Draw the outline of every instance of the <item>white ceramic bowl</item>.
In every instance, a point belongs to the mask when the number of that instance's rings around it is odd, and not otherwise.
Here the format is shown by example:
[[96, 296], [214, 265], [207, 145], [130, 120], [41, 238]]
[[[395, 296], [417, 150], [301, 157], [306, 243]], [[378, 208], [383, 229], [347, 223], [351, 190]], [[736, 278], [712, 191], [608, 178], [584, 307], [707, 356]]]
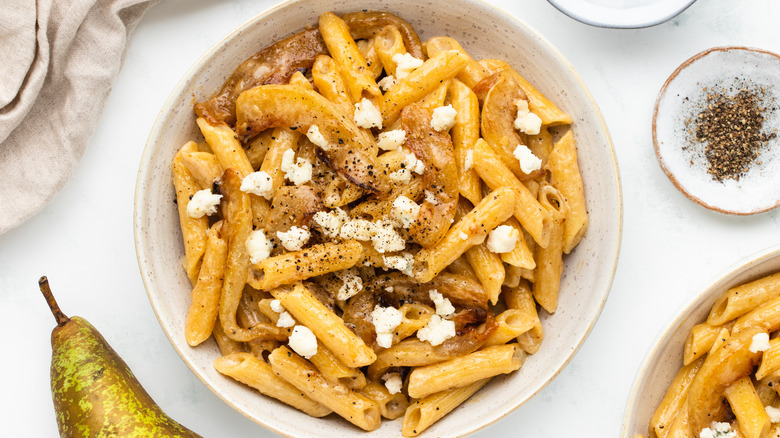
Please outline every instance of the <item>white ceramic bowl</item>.
[[627, 403], [621, 437], [632, 438], [638, 433], [647, 434], [650, 419], [661, 401], [671, 382], [682, 365], [684, 344], [687, 336], [693, 326], [705, 321], [716, 299], [729, 288], [757, 279], [780, 270], [780, 245], [762, 251], [735, 265], [722, 277], [712, 282], [678, 311], [675, 316], [662, 331], [640, 367]]
[[642, 28], [657, 25], [667, 21], [678, 15], [696, 1], [694, 0], [614, 0], [610, 1], [598, 0], [548, 0], [552, 5], [567, 15], [581, 22], [594, 26], [612, 28]]
[[[596, 103], [574, 70], [555, 48], [531, 28], [496, 8], [478, 1], [451, 0], [446, 8], [432, 8], [415, 0], [366, 0], [357, 5], [349, 0], [313, 1], [300, 0], [286, 3], [254, 18], [220, 42], [199, 60], [176, 87], [163, 107], [150, 135], [140, 164], [136, 190], [134, 228], [138, 261], [147, 293], [161, 325], [174, 347], [198, 378], [229, 405], [253, 420], [283, 435], [300, 437], [365, 436], [363, 432], [339, 418], [315, 419], [264, 396], [217, 373], [211, 364], [219, 355], [217, 345], [210, 340], [196, 348], [190, 348], [184, 338], [184, 323], [189, 301], [190, 285], [180, 263], [183, 253], [169, 165], [178, 147], [199, 136], [192, 108], [193, 97], [202, 100], [216, 90], [239, 63], [259, 49], [307, 26], [316, 24], [319, 14], [325, 11], [346, 12], [361, 8], [391, 11], [410, 21], [423, 40], [435, 35], [448, 35], [456, 38], [476, 58], [501, 58], [510, 62], [545, 94], [573, 116], [590, 218], [590, 227], [581, 244], [566, 260], [558, 312], [553, 317], [543, 317], [545, 339], [541, 350], [529, 359], [518, 372], [496, 379], [468, 402], [429, 429], [423, 436], [461, 436], [481, 428], [499, 419], [531, 397], [560, 372], [590, 332], [606, 300], [613, 278], [619, 251], [622, 221], [621, 189], [615, 155], [608, 132]], [[371, 437], [399, 436], [401, 421], [387, 421]]]

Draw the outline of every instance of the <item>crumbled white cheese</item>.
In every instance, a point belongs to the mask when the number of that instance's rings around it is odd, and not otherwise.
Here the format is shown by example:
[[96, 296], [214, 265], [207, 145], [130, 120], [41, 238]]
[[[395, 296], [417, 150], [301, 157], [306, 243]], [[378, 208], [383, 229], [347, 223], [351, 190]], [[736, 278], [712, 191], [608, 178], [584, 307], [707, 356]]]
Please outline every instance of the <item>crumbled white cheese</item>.
[[425, 164], [420, 160], [412, 153], [406, 155], [404, 162], [405, 168], [418, 174], [418, 175], [422, 175], [425, 171]]
[[292, 149], [288, 149], [283, 154], [282, 158], [281, 169], [285, 174], [285, 178], [297, 185], [303, 184], [311, 180], [312, 174], [312, 164], [308, 159], [300, 158], [295, 159], [295, 153]]
[[250, 263], [255, 264], [269, 257], [274, 246], [270, 239], [267, 238], [263, 230], [252, 230], [245, 241], [245, 245], [250, 258]]
[[403, 195], [399, 195], [394, 201], [392, 205], [390, 215], [396, 222], [404, 228], [408, 228], [415, 222], [420, 210], [420, 205]]
[[369, 100], [363, 97], [362, 101], [355, 104], [354, 119], [355, 122], [359, 127], [364, 128], [382, 127], [382, 116], [380, 110]]
[[459, 234], [459, 238], [462, 240], [468, 240], [469, 235], [461, 231]]
[[396, 79], [393, 75], [387, 75], [377, 83], [380, 88], [384, 91], [388, 90], [395, 85], [397, 85], [398, 81]]
[[473, 165], [473, 150], [469, 149], [466, 153], [466, 155], [464, 161], [464, 171], [467, 171], [471, 169]]
[[404, 238], [393, 228], [393, 224], [389, 222], [378, 221], [374, 226], [373, 233], [374, 233], [371, 237], [373, 247], [380, 253], [401, 251], [405, 249], [406, 242]]
[[276, 324], [277, 327], [286, 328], [293, 327], [296, 323], [292, 316], [286, 311], [280, 312], [280, 314]]
[[305, 358], [308, 359], [317, 353], [317, 340], [314, 334], [308, 327], [301, 325], [295, 325], [289, 338], [289, 345], [296, 353]]
[[429, 290], [429, 297], [434, 303], [437, 315], [444, 317], [449, 317], [455, 313], [455, 309], [448, 298], [446, 298], [440, 293], [435, 289]]
[[337, 207], [332, 212], [325, 212], [323, 211], [315, 213], [312, 218], [314, 222], [325, 236], [331, 238], [338, 237], [340, 231], [345, 222], [349, 219], [346, 213], [342, 209]]
[[277, 236], [280, 240], [283, 247], [289, 251], [297, 251], [301, 250], [303, 246], [308, 241], [311, 236], [311, 234], [305, 226], [303, 227], [293, 226], [286, 232], [277, 231]]
[[780, 409], [776, 408], [772, 406], [766, 406], [765, 408], [766, 412], [770, 419], [771, 423], [776, 423], [780, 422]]
[[266, 171], [259, 171], [251, 173], [242, 179], [240, 190], [244, 192], [254, 194], [258, 196], [261, 196], [269, 200], [272, 199], [273, 193], [273, 179]]
[[411, 173], [409, 169], [405, 168], [402, 168], [397, 171], [392, 172], [388, 175], [392, 182], [403, 184], [409, 183], [411, 179]]
[[439, 203], [435, 196], [431, 191], [425, 190], [424, 193], [424, 197], [425, 201], [435, 206], [439, 204]]
[[213, 194], [210, 189], [205, 189], [197, 192], [192, 196], [187, 204], [187, 215], [193, 218], [200, 218], [206, 215], [211, 215], [217, 213], [217, 206], [218, 206], [223, 195], [217, 194]]
[[[412, 269], [414, 265], [414, 256], [410, 253], [403, 252], [399, 255], [389, 256], [382, 255], [385, 268], [395, 269], [400, 271], [408, 276], [412, 276]], [[393, 292], [392, 287], [390, 287], [385, 289], [391, 289], [387, 292]]]
[[337, 295], [337, 299], [341, 301], [345, 301], [352, 297], [361, 291], [363, 288], [362, 278], [356, 274], [354, 270], [350, 269], [339, 274], [339, 276], [343, 282], [343, 284], [338, 291]]
[[277, 313], [281, 313], [285, 311], [284, 307], [282, 306], [280, 301], [277, 299], [275, 299], [270, 302], [270, 307], [273, 311]]
[[524, 173], [528, 174], [541, 168], [542, 160], [535, 156], [531, 150], [527, 146], [523, 145], [518, 145], [514, 150], [513, 154], [518, 160], [520, 164], [521, 169]]
[[398, 80], [401, 80], [408, 76], [411, 72], [423, 65], [423, 60], [416, 58], [412, 55], [408, 53], [402, 54], [398, 53], [392, 56], [392, 61], [396, 63], [396, 75], [395, 75]]
[[731, 425], [726, 422], [713, 422], [709, 428], [705, 428], [700, 431], [699, 438], [736, 438], [737, 434], [731, 429]]
[[761, 352], [765, 351], [770, 348], [769, 337], [768, 333], [763, 332], [755, 334], [752, 338], [751, 344], [748, 350], [753, 353]]
[[390, 394], [395, 394], [401, 392], [403, 383], [399, 373], [387, 373], [381, 377], [384, 382], [385, 382], [385, 386]]
[[331, 146], [322, 134], [319, 129], [318, 125], [311, 125], [306, 134], [307, 138], [314, 144], [319, 147], [324, 151], [327, 151], [331, 149]]
[[363, 219], [350, 219], [344, 223], [340, 230], [340, 237], [344, 239], [353, 239], [363, 241], [371, 240], [372, 236], [374, 233], [375, 226], [373, 222]]
[[372, 318], [377, 336], [377, 345], [384, 348], [388, 348], [392, 346], [393, 332], [403, 320], [403, 315], [401, 311], [392, 307], [384, 307], [377, 305], [372, 312]]
[[494, 253], [505, 253], [510, 252], [514, 249], [519, 238], [519, 231], [511, 226], [507, 225], [500, 225], [490, 232], [487, 241], [487, 249]]
[[389, 287], [385, 287], [385, 291], [389, 293], [392, 293], [394, 290], [395, 289], [391, 286], [387, 286]]
[[457, 112], [450, 103], [447, 105], [438, 107], [434, 109], [431, 121], [431, 128], [437, 131], [449, 131], [454, 126]]
[[434, 313], [426, 326], [418, 330], [417, 337], [422, 341], [428, 341], [433, 346], [441, 345], [446, 340], [455, 336], [456, 334], [454, 321], [447, 320]]
[[405, 130], [401, 129], [397, 129], [395, 130], [388, 131], [379, 134], [377, 138], [377, 145], [380, 149], [390, 151], [395, 150], [402, 146], [405, 142], [406, 134]]
[[529, 135], [538, 135], [540, 132], [542, 121], [540, 117], [530, 111], [528, 105], [528, 101], [521, 99], [516, 100], [517, 114], [514, 123], [514, 128]]

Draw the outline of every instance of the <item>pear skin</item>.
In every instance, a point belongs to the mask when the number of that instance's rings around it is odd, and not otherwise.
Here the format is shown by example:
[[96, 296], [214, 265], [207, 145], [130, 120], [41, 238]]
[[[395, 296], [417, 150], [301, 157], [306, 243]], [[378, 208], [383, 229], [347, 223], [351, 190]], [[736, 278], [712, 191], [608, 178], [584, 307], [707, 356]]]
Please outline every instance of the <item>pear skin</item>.
[[61, 438], [112, 437], [164, 437], [201, 438], [197, 434], [176, 422], [165, 414], [142, 387], [127, 365], [110, 346], [99, 332], [85, 319], [78, 317], [69, 318], [60, 311], [49, 288], [46, 276], [39, 281], [41, 289], [58, 323], [52, 333], [51, 388], [58, 426]]

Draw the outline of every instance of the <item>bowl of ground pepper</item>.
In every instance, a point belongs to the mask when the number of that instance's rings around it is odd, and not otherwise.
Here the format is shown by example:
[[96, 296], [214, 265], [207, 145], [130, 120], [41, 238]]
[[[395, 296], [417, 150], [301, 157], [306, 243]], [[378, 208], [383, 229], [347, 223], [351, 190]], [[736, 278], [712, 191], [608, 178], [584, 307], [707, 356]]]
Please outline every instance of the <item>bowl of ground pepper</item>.
[[652, 128], [655, 151], [662, 169], [673, 184], [687, 197], [703, 206], [722, 213], [746, 215], [768, 211], [780, 205], [780, 186], [776, 179], [780, 172], [780, 138], [777, 133], [780, 126], [780, 96], [776, 90], [780, 82], [780, 56], [764, 50], [741, 47], [717, 47], [702, 52], [687, 60], [673, 72], [660, 91], [655, 108]]

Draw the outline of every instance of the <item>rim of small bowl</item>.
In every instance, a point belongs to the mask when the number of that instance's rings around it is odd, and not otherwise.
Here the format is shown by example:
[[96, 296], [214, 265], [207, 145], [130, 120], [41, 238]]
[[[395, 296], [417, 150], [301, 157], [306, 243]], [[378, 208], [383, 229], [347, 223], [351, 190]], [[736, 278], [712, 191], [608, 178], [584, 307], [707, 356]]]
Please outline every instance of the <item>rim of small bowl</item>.
[[635, 415], [635, 406], [640, 395], [640, 390], [645, 384], [645, 379], [650, 366], [656, 362], [661, 349], [667, 346], [663, 341], [684, 323], [686, 318], [693, 309], [702, 303], [713, 298], [712, 294], [718, 289], [722, 294], [724, 285], [755, 265], [780, 257], [780, 244], [776, 244], [749, 255], [730, 265], [724, 269], [725, 274], [717, 274], [707, 281], [702, 283], [703, 287], [696, 289], [701, 292], [694, 295], [680, 306], [676, 310], [659, 331], [642, 361], [635, 375], [632, 388], [627, 399], [621, 433], [621, 438], [633, 438], [638, 431], [627, 430], [630, 426], [629, 422]]
[[[551, 5], [569, 17], [588, 25], [596, 27], [620, 29], [637, 29], [655, 26], [670, 20], [683, 12], [697, 0], [686, 0], [677, 4], [671, 1], [666, 1], [671, 7], [664, 9], [662, 14], [648, 16], [646, 12], [652, 9], [648, 6], [640, 6], [622, 9], [615, 15], [616, 19], [606, 21], [601, 17], [614, 14], [618, 9], [605, 6], [593, 5], [584, 13], [578, 12], [576, 8], [571, 8], [571, 0], [547, 0]], [[609, 10], [611, 14], [604, 13]]]
[[679, 181], [673, 172], [670, 171], [661, 153], [657, 135], [657, 121], [660, 103], [665, 96], [667, 89], [670, 85], [678, 76], [681, 72], [689, 67], [698, 60], [715, 52], [741, 51], [754, 52], [772, 56], [776, 58], [780, 59], [780, 55], [776, 53], [766, 50], [757, 48], [742, 46], [717, 46], [698, 53], [689, 58], [677, 67], [664, 83], [658, 94], [654, 107], [652, 121], [652, 139], [657, 160], [663, 172], [676, 188], [686, 197], [692, 201], [706, 208], [720, 213], [741, 216], [745, 216], [763, 213], [774, 209], [780, 206], [780, 198], [772, 205], [747, 211], [740, 211], [730, 210], [716, 206], [706, 202], [689, 192]]
[[[159, 111], [146, 142], [141, 158], [135, 189], [133, 224], [135, 246], [138, 264], [145, 290], [156, 317], [169, 342], [182, 360], [196, 377], [215, 395], [234, 410], [255, 423], [278, 434], [292, 438], [296, 437], [277, 429], [272, 425], [254, 417], [236, 405], [194, 368], [186, 358], [184, 353], [173, 341], [174, 336], [161, 321], [159, 305], [150, 290], [154, 288], [143, 264], [148, 252], [141, 246], [142, 238], [141, 222], [145, 202], [144, 183], [152, 150], [152, 142], [158, 137], [163, 126], [163, 119], [172, 108], [176, 97], [186, 88], [190, 80], [202, 66], [237, 35], [253, 23], [264, 19], [278, 10], [300, 3], [305, 3], [312, 0], [285, 0], [259, 13], [235, 28], [213, 45], [193, 63], [171, 91]], [[580, 338], [567, 357], [548, 379], [541, 384], [527, 397], [488, 421], [469, 430], [457, 432], [456, 437], [460, 437], [474, 433], [491, 425], [507, 416], [536, 395], [558, 376], [570, 362], [592, 331], [602, 312], [612, 287], [618, 263], [622, 240], [623, 218], [623, 201], [622, 186], [616, 153], [610, 132], [601, 110], [589, 89], [566, 57], [545, 37], [532, 26], [508, 12], [483, 0], [463, 0], [477, 5], [483, 9], [493, 10], [495, 14], [504, 15], [518, 27], [523, 28], [530, 34], [564, 66], [585, 95], [604, 134], [604, 140], [608, 144], [613, 164], [610, 175], [614, 176], [617, 204], [612, 206], [617, 213], [617, 225], [611, 237], [615, 242], [614, 255], [610, 258], [609, 279], [606, 283], [596, 312], [588, 323]]]

